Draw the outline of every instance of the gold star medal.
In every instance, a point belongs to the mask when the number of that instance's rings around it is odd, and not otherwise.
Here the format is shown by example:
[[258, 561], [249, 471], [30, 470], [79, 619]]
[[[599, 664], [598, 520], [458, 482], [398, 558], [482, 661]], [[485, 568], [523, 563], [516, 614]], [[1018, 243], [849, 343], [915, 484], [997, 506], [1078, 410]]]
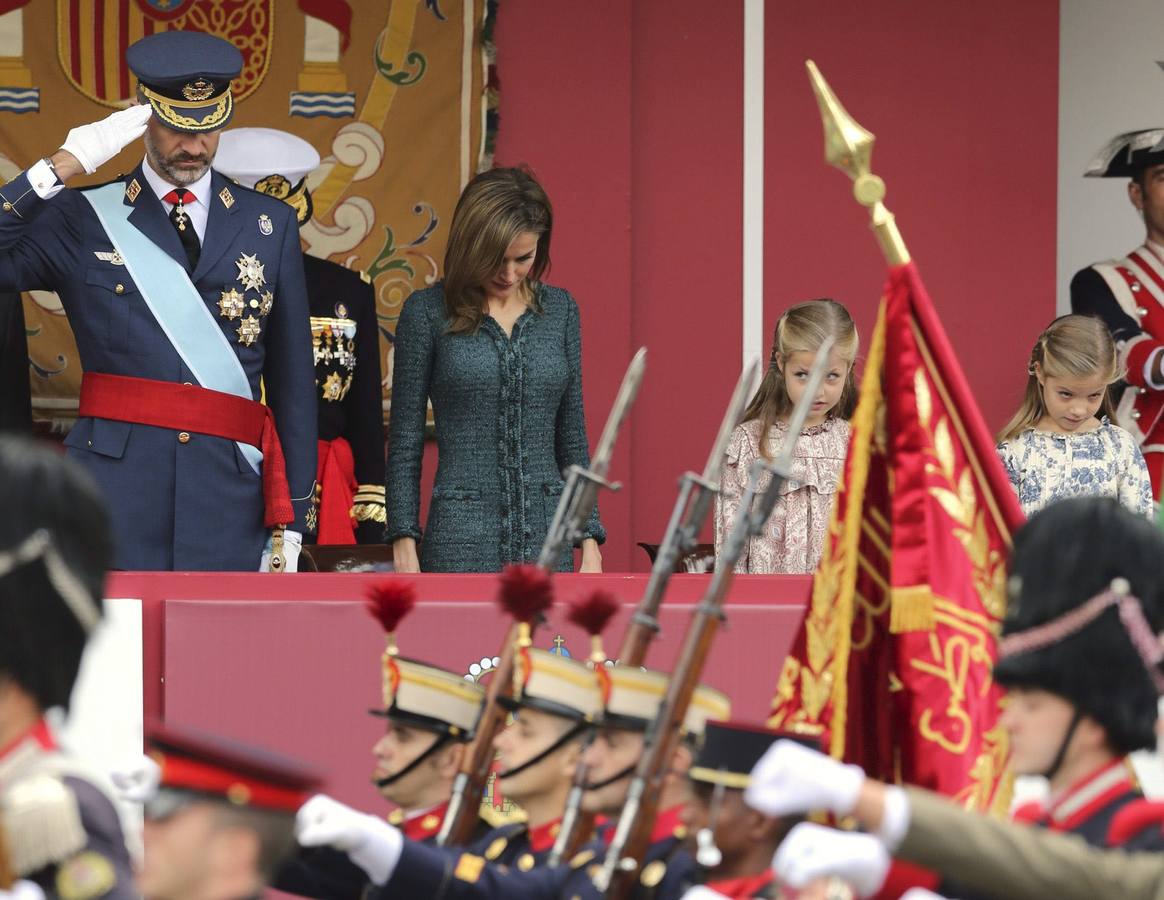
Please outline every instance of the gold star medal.
[[259, 261], [256, 255], [241, 254], [240, 258], [235, 262], [239, 270], [238, 280], [243, 283], [245, 289], [258, 290], [265, 284], [264, 269], [264, 264]]
[[266, 316], [270, 314], [273, 306], [273, 293], [268, 290], [263, 293], [261, 297], [261, 303], [258, 308], [259, 308], [259, 316]]
[[251, 346], [260, 335], [261, 331], [258, 319], [253, 316], [247, 316], [240, 324], [238, 330], [238, 338], [239, 342], [246, 346]]
[[322, 387], [322, 396], [325, 401], [337, 401], [341, 398], [343, 391], [342, 379], [338, 373], [333, 371], [327, 377]]
[[218, 304], [220, 311], [220, 315], [230, 320], [240, 317], [245, 309], [245, 302], [243, 294], [239, 293], [236, 289], [232, 288], [221, 292], [221, 298]]

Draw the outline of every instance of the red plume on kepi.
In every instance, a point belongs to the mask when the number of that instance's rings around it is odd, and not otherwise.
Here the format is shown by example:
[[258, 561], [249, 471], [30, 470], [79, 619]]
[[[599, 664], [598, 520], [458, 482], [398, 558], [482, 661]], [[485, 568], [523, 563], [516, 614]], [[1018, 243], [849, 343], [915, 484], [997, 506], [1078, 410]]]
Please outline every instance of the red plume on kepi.
[[394, 577], [378, 579], [369, 586], [365, 602], [365, 608], [379, 623], [387, 635], [389, 653], [395, 654], [396, 650], [394, 634], [400, 622], [415, 606], [416, 599], [414, 586], [410, 582]]
[[531, 625], [552, 605], [553, 599], [550, 575], [540, 567], [532, 565], [513, 565], [505, 568], [500, 576], [499, 605], [521, 625], [519, 643], [527, 647], [530, 642]]
[[591, 660], [597, 666], [602, 666], [605, 662], [605, 653], [602, 647], [601, 636], [610, 620], [619, 608], [619, 602], [612, 593], [602, 590], [596, 590], [581, 599], [570, 604], [567, 617], [570, 622], [584, 629], [591, 637], [592, 652]]

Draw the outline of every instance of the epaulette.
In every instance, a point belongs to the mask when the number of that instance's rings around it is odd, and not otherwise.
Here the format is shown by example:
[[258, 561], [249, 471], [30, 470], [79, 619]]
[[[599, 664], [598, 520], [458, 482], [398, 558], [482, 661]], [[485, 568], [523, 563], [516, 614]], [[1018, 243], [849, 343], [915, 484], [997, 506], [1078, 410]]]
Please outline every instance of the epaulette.
[[514, 822], [495, 828], [496, 835], [490, 842], [482, 854], [486, 860], [492, 862], [497, 860], [505, 851], [513, 839], [526, 830], [524, 823]]
[[368, 284], [372, 284], [372, 279], [365, 270], [358, 270], [358, 274], [360, 278], [364, 283]]
[[1141, 799], [1126, 804], [1115, 814], [1109, 827], [1106, 840], [1109, 847], [1121, 847], [1133, 838], [1150, 828], [1159, 831], [1164, 825], [1164, 802], [1145, 799]]
[[0, 816], [12, 865], [17, 875], [27, 875], [52, 864], [58, 863], [79, 852], [88, 842], [76, 796], [60, 779], [46, 775], [38, 775], [16, 783], [0, 797]]
[[492, 828], [497, 828], [506, 825], [526, 822], [528, 817], [524, 810], [514, 806], [512, 812], [507, 813], [495, 807], [491, 804], [483, 804], [479, 816]]

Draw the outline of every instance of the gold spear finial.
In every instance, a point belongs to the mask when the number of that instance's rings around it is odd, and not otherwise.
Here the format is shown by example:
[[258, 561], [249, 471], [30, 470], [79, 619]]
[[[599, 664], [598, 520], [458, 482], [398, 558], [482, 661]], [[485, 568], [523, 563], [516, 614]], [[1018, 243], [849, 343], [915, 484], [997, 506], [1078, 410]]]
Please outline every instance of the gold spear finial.
[[871, 163], [874, 135], [859, 125], [843, 107], [813, 61], [809, 59], [806, 64], [814, 92], [820, 108], [824, 132], [826, 161], [845, 172], [854, 181], [853, 190], [855, 199], [871, 211], [871, 224], [886, 259], [892, 266], [909, 262], [910, 256], [895, 222], [895, 217], [882, 203], [886, 190], [883, 180], [871, 172]]

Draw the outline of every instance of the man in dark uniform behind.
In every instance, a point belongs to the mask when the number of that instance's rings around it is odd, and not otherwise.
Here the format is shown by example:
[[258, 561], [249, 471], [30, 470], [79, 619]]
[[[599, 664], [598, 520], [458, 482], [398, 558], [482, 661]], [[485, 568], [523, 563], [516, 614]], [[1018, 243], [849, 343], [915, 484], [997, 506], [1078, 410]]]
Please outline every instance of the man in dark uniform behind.
[[45, 715], [53, 707], [68, 709], [87, 639], [102, 618], [104, 577], [112, 549], [107, 517], [97, 488], [79, 468], [49, 448], [22, 437], [0, 436], [0, 557], [0, 837], [0, 853], [17, 877], [37, 883], [49, 898], [135, 898], [130, 861], [115, 806], [78, 761], [60, 748]]
[[[325, 545], [382, 544], [385, 524], [384, 497], [385, 456], [379, 336], [374, 289], [368, 276], [326, 259], [305, 254], [304, 263], [310, 309], [319, 433], [317, 476], [319, 495], [317, 542]], [[295, 210], [300, 227], [312, 218], [312, 200], [305, 179], [321, 162], [318, 154], [308, 141], [287, 132], [266, 128], [236, 128], [223, 133], [213, 167], [244, 186], [283, 200]]]

